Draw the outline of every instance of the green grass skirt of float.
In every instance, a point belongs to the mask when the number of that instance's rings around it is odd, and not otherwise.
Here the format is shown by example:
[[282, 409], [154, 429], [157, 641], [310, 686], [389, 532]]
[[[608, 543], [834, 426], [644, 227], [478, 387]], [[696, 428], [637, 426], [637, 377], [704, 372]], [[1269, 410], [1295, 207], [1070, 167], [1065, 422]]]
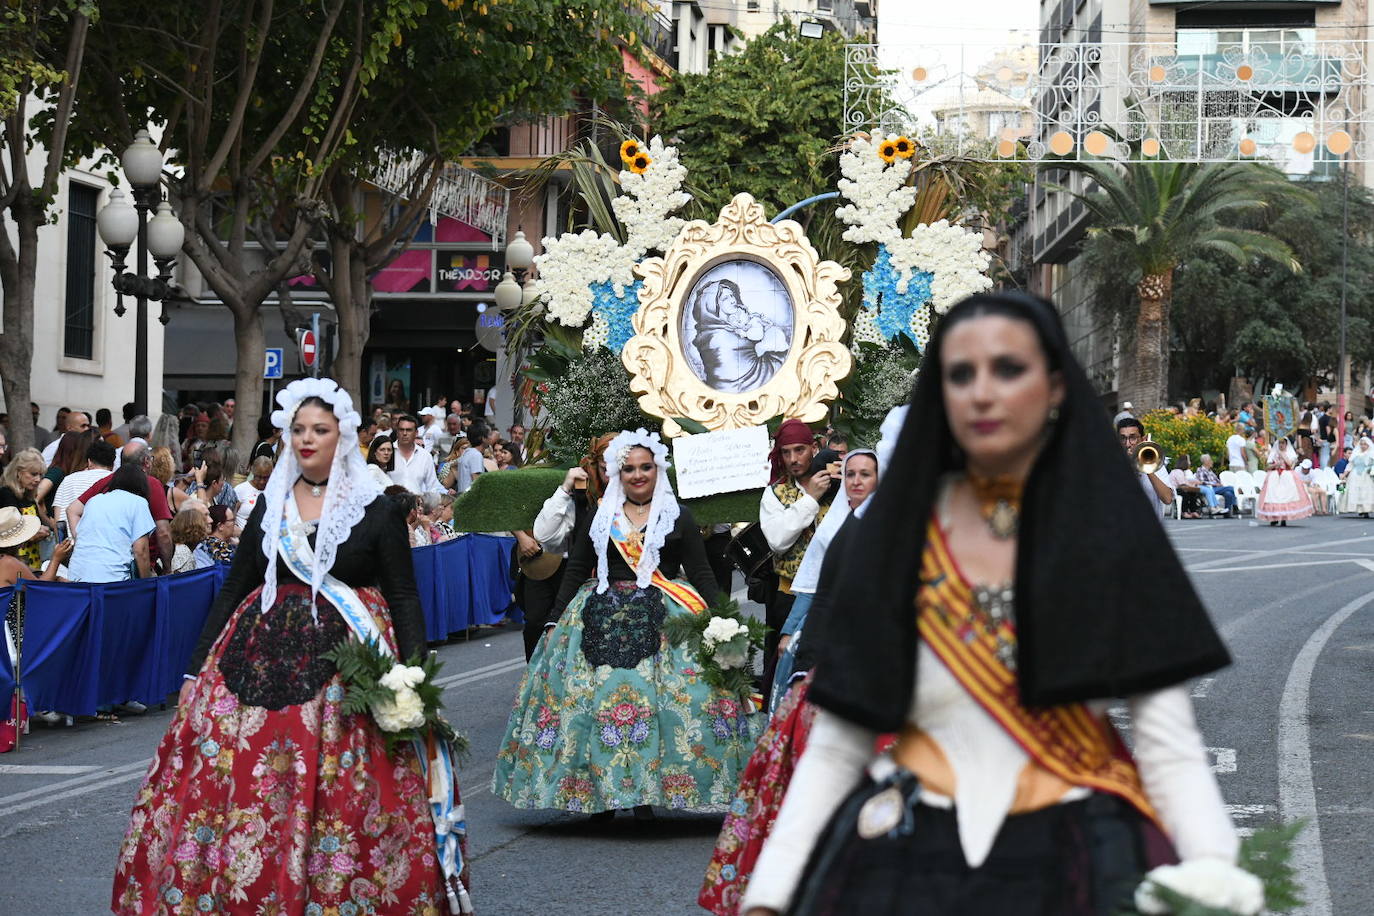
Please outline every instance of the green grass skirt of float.
[[[465, 532], [517, 531], [530, 529], [543, 503], [561, 483], [566, 474], [566, 469], [551, 467], [528, 467], [517, 470], [482, 474], [476, 478], [472, 487], [453, 503], [454, 529]], [[757, 521], [761, 489], [716, 495], [683, 501], [690, 509], [697, 523], [702, 526], [728, 523]]]

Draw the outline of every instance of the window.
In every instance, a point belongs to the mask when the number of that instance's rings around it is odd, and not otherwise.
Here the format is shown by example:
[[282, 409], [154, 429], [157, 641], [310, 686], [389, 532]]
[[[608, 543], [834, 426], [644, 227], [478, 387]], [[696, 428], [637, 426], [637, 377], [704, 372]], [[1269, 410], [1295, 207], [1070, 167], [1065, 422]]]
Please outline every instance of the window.
[[833, 0], [817, 0], [817, 10], [821, 12], [833, 12]]
[[67, 358], [92, 359], [93, 355], [96, 261], [98, 254], [96, 240], [96, 215], [99, 192], [96, 188], [73, 182], [69, 185], [66, 294], [64, 317], [63, 352]]
[[757, 13], [760, 11], [760, 0], [747, 0], [746, 5], [746, 12]]

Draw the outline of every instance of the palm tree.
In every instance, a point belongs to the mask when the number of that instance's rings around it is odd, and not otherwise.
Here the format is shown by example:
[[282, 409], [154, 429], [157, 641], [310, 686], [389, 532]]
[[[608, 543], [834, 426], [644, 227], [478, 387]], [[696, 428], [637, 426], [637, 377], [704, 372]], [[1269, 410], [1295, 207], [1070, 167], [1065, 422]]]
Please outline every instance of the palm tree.
[[1174, 270], [1190, 256], [1210, 250], [1227, 256], [1243, 267], [1256, 260], [1271, 260], [1296, 273], [1301, 267], [1289, 246], [1271, 234], [1238, 226], [1273, 206], [1311, 196], [1288, 181], [1278, 169], [1252, 162], [1162, 162], [1136, 159], [1124, 162], [1094, 161], [1065, 161], [1046, 166], [1084, 174], [1097, 188], [1091, 191], [1058, 187], [1083, 202], [1093, 218], [1088, 234], [1105, 245], [1118, 262], [1131, 265], [1136, 281], [1137, 312], [1133, 390], [1127, 395], [1137, 409], [1148, 410], [1162, 405], [1167, 397], [1170, 306]]

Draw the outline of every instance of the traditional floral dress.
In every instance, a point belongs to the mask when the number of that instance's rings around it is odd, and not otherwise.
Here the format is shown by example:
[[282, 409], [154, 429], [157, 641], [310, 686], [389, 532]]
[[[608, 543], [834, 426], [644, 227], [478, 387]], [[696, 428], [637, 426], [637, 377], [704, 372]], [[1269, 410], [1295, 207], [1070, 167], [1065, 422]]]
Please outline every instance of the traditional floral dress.
[[[279, 570], [276, 601], [262, 610], [260, 584], [239, 601], [239, 590], [262, 574], [261, 524], [265, 501], [259, 501], [206, 629], [212, 641], [191, 693], [165, 734], [139, 794], [117, 864], [112, 906], [117, 914], [251, 914], [255, 916], [362, 916], [368, 914], [439, 916], [449, 909], [438, 866], [429, 791], [417, 753], [406, 743], [388, 755], [381, 732], [370, 716], [341, 713], [345, 690], [333, 663], [321, 656], [350, 635], [349, 626], [322, 594], [312, 603], [309, 589]], [[332, 572], [352, 585], [393, 651], [423, 647], [423, 623], [415, 596], [403, 516], [380, 497], [341, 546]], [[234, 607], [221, 629], [217, 613], [226, 600]], [[382, 588], [362, 586], [369, 578]]]
[[1354, 453], [1351, 459], [1345, 487], [1340, 500], [1339, 513], [1365, 513], [1374, 512], [1374, 475], [1374, 450], [1362, 450]]
[[1269, 466], [1259, 498], [1255, 517], [1262, 521], [1285, 521], [1310, 517], [1314, 512], [1313, 505], [1305, 487], [1293, 468], [1297, 460], [1292, 450], [1274, 448], [1269, 457]]
[[[655, 584], [639, 588], [634, 571], [615, 547], [608, 552], [609, 588], [599, 594], [596, 580], [586, 581], [596, 562], [585, 520], [579, 531], [556, 608], [567, 606], [557, 623], [540, 641], [520, 685], [493, 776], [493, 793], [518, 807], [593, 813], [649, 804], [678, 809], [729, 804], [756, 739], [756, 718], [748, 700], [710, 686], [696, 669], [695, 660], [684, 647], [669, 644], [661, 629], [669, 615], [694, 613], [706, 606], [700, 594], [714, 594], [716, 587], [695, 522], [685, 508], [663, 547]], [[671, 577], [683, 565], [692, 585]]]

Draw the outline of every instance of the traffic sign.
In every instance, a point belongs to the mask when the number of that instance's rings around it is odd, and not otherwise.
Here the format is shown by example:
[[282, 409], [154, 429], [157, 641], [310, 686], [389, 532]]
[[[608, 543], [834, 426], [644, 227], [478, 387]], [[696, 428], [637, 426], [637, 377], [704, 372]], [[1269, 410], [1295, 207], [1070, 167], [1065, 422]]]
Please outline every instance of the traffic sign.
[[308, 368], [313, 368], [316, 364], [318, 356], [317, 339], [314, 330], [303, 330], [300, 335], [300, 354], [303, 365]]
[[284, 369], [282, 348], [266, 348], [265, 353], [265, 365], [263, 379], [274, 380], [283, 378]]

